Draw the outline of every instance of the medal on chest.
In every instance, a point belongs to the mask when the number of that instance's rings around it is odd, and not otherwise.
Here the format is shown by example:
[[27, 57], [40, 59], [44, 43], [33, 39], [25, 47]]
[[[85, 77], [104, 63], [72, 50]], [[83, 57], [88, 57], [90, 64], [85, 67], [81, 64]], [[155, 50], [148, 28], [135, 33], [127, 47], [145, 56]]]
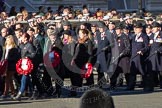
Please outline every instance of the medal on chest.
[[119, 48], [121, 45], [121, 41], [122, 40], [118, 39], [118, 44]]

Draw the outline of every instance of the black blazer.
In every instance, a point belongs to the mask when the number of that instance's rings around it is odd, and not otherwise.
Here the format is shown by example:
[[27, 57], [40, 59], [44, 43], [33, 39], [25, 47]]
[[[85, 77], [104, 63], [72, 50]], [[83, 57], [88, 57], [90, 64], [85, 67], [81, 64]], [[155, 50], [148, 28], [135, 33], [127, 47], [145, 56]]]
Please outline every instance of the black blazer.
[[[13, 48], [9, 50], [7, 59], [8, 63], [8, 69], [7, 67], [8, 71], [16, 71], [16, 64], [19, 59], [20, 59], [20, 55], [18, 51], [18, 48]], [[4, 49], [3, 52], [2, 60], [4, 60], [5, 59], [6, 49]]]

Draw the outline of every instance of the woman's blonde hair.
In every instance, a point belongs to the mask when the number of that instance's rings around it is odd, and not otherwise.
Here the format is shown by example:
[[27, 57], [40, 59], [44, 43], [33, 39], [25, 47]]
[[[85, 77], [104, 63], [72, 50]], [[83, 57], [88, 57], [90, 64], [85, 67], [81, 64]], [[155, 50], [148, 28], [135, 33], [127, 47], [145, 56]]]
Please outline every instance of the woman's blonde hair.
[[22, 11], [23, 19], [26, 20], [27, 20], [28, 15], [28, 11], [27, 10], [23, 10], [25, 11]]
[[[12, 35], [9, 35], [5, 38], [7, 39], [5, 40], [10, 39], [10, 43], [11, 41], [10, 45], [13, 47], [11, 48], [16, 48], [17, 46]], [[6, 40], [4, 47], [6, 48], [7, 44], [7, 42]]]
[[[80, 29], [79, 31], [80, 31], [84, 34], [86, 34], [86, 36], [82, 39], [79, 38], [78, 41], [79, 43], [83, 43], [88, 39], [92, 40], [90, 39], [92, 39], [92, 36], [89, 30], [87, 29]], [[80, 32], [78, 32], [78, 33], [79, 33]]]

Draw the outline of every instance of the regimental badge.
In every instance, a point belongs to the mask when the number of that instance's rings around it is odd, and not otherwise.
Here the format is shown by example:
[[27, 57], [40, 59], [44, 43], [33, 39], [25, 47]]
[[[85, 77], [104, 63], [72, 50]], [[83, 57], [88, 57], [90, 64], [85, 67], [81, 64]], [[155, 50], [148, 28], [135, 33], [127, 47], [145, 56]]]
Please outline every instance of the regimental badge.
[[155, 41], [151, 40], [150, 39], [149, 44], [153, 44], [153, 42]]
[[143, 42], [143, 38], [141, 36], [140, 38], [135, 41], [139, 42]]
[[118, 40], [118, 46], [120, 46], [120, 44], [121, 40], [119, 38]]

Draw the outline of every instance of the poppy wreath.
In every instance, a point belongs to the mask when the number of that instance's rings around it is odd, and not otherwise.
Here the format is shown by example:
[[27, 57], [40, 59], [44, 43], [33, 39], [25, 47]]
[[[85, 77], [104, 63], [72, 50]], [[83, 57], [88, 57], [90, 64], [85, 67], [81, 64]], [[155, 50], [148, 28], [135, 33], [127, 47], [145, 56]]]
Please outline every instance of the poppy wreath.
[[[26, 75], [27, 75], [31, 73], [33, 69], [33, 65], [32, 61], [28, 58], [22, 58], [24, 59], [20, 59], [16, 64], [16, 67], [17, 73], [23, 75], [21, 74]], [[22, 67], [22, 63], [25, 59], [26, 63], [25, 62], [26, 67], [24, 68]]]
[[92, 73], [93, 69], [93, 67], [91, 63], [86, 63], [85, 66], [84, 65], [81, 71], [81, 77], [83, 78], [87, 78], [85, 79], [89, 78]]
[[[46, 53], [44, 57], [45, 57], [44, 62], [47, 67], [51, 67], [52, 66], [53, 68], [57, 67], [60, 63], [61, 61], [59, 53], [56, 51], [53, 51]], [[49, 55], [52, 54], [53, 58], [50, 58]], [[52, 59], [53, 59], [53, 60], [52, 61]], [[51, 65], [51, 64], [52, 64], [53, 65]]]

